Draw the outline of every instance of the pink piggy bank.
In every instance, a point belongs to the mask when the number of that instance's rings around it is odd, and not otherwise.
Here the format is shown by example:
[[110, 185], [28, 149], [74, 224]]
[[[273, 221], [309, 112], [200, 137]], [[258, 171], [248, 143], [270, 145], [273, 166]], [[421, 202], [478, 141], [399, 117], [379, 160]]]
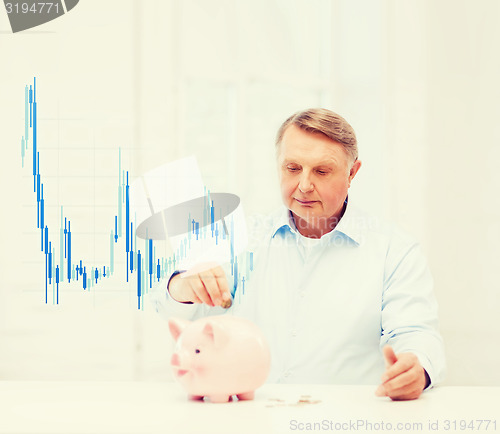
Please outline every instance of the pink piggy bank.
[[171, 365], [176, 379], [188, 392], [190, 399], [200, 400], [207, 396], [211, 402], [228, 402], [232, 395], [236, 395], [240, 400], [250, 400], [254, 398], [254, 391], [265, 382], [270, 370], [270, 354], [269, 347], [259, 328], [253, 323], [248, 320], [228, 315], [221, 315], [202, 318], [193, 322], [173, 318], [169, 320], [169, 328], [176, 345], [171, 361]]

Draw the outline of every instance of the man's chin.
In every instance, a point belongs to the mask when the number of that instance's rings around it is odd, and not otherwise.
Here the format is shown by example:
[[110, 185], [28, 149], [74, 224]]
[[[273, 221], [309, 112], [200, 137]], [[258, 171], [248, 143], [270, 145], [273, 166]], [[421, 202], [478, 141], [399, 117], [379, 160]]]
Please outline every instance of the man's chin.
[[313, 228], [321, 228], [329, 230], [333, 229], [336, 225], [337, 221], [331, 217], [329, 217], [316, 213], [311, 212], [307, 213], [299, 209], [299, 210], [292, 208], [291, 210], [294, 217], [295, 223], [298, 229], [300, 229], [299, 225], [303, 228], [308, 227]]
[[312, 212], [306, 212], [305, 213], [303, 209], [297, 209], [297, 207], [292, 207], [291, 212], [292, 210], [293, 216], [294, 214], [295, 221], [300, 220], [305, 224], [310, 225], [314, 225], [321, 217]]

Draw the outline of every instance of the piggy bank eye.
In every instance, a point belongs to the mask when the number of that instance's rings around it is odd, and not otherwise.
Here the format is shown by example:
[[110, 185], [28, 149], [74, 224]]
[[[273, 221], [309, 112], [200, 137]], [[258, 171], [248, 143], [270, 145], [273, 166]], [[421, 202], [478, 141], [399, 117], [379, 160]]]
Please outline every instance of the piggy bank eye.
[[195, 349], [195, 353], [198, 354], [200, 353], [200, 350], [199, 349]]

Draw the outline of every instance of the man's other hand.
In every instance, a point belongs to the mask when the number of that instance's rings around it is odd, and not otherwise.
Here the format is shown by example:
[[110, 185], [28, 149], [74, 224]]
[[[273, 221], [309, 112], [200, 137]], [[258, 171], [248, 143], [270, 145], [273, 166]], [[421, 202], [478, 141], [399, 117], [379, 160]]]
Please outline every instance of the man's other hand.
[[169, 292], [173, 299], [179, 302], [203, 303], [212, 306], [225, 306], [230, 305], [231, 297], [227, 279], [222, 267], [219, 266], [196, 273], [188, 273], [190, 274], [182, 277], [182, 273], [175, 276], [170, 280], [168, 287]]
[[382, 382], [374, 393], [378, 396], [387, 396], [394, 400], [411, 400], [419, 397], [426, 386], [427, 374], [414, 353], [401, 353], [396, 355], [391, 346], [387, 345], [383, 347], [383, 353], [386, 365], [386, 369], [381, 378]]

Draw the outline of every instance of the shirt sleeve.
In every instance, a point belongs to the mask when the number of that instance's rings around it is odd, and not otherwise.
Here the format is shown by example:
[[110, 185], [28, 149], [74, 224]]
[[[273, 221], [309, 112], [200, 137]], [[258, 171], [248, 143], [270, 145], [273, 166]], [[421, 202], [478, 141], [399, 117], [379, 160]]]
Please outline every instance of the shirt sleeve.
[[442, 339], [438, 329], [438, 307], [433, 288], [433, 280], [423, 252], [418, 244], [414, 243], [410, 245], [392, 247], [388, 252], [386, 263], [382, 301], [382, 331], [380, 343], [380, 348], [387, 344], [391, 345], [396, 353], [411, 352], [415, 354], [428, 374], [432, 385], [439, 384], [445, 377], [445, 357]]

